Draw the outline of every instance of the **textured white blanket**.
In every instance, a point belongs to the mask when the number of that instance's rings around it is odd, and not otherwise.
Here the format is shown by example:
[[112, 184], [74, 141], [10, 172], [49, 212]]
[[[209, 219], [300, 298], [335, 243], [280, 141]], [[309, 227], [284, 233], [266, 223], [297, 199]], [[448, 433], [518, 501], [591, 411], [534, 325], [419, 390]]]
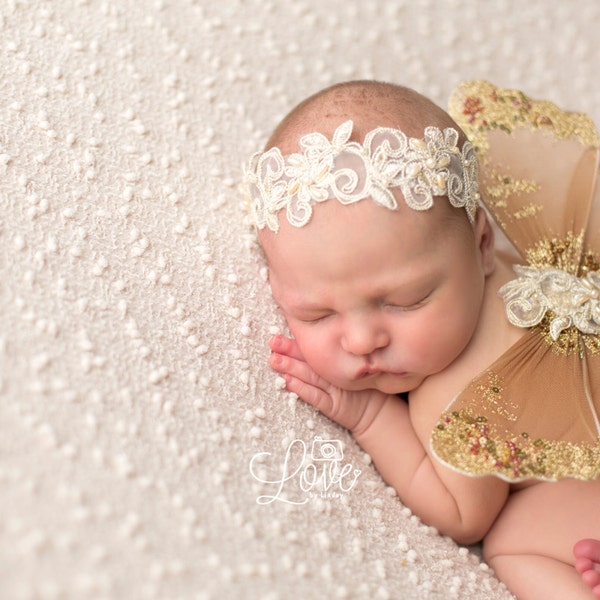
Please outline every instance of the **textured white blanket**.
[[[350, 78], [379, 78], [413, 86], [442, 104], [461, 79], [486, 78], [600, 117], [597, 48], [600, 8], [597, 0], [555, 3], [535, 1], [298, 0], [289, 3], [272, 0], [0, 0], [0, 597], [7, 600], [368, 598], [373, 599], [467, 598], [505, 600], [512, 597], [476, 555], [418, 522], [387, 488], [350, 436], [286, 393], [266, 364], [268, 333], [285, 326], [269, 296], [264, 263], [236, 192], [241, 162], [264, 142], [270, 129], [300, 99], [326, 85]], [[332, 457], [347, 470], [331, 471]]]

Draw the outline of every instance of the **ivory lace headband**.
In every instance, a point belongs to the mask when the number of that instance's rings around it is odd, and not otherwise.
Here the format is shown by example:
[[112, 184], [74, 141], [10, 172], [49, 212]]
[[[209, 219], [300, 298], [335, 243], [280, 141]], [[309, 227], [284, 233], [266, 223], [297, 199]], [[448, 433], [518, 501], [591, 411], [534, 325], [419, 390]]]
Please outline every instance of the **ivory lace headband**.
[[308, 223], [312, 215], [313, 205], [334, 198], [343, 204], [350, 204], [369, 197], [378, 204], [393, 210], [399, 207], [391, 189], [399, 188], [407, 205], [414, 210], [425, 210], [431, 207], [435, 196], [446, 196], [454, 207], [463, 207], [472, 223], [479, 200], [477, 159], [471, 143], [465, 142], [461, 150], [458, 146], [458, 132], [452, 128], [441, 130], [435, 127], [426, 127], [423, 138], [409, 138], [400, 130], [381, 127], [370, 131], [365, 137], [363, 144], [348, 141], [352, 133], [353, 121], [346, 121], [336, 129], [331, 140], [319, 133], [310, 133], [300, 139], [300, 152], [284, 156], [277, 147], [253, 155], [244, 170], [245, 190], [251, 204], [252, 219], [259, 230], [267, 227], [275, 232], [279, 229], [278, 213], [284, 209], [288, 220], [294, 227], [302, 227]]

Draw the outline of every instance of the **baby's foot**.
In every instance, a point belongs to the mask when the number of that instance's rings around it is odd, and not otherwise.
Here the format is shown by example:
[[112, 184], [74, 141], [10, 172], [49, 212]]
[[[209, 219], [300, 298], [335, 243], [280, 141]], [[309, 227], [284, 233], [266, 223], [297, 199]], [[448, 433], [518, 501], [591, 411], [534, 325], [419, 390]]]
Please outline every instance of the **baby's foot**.
[[600, 540], [590, 539], [583, 539], [576, 543], [572, 551], [575, 557], [575, 567], [578, 573], [580, 573], [585, 584], [591, 588], [595, 598], [600, 599]]

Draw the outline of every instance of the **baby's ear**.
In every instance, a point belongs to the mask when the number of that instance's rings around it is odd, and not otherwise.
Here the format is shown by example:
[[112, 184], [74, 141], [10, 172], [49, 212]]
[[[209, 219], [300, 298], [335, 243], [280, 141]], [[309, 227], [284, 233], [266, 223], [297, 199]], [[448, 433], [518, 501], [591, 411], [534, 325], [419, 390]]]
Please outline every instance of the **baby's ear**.
[[493, 272], [495, 264], [495, 255], [494, 232], [493, 228], [485, 211], [482, 207], [478, 207], [475, 218], [474, 229], [477, 248], [480, 253], [481, 260], [484, 273], [487, 276]]

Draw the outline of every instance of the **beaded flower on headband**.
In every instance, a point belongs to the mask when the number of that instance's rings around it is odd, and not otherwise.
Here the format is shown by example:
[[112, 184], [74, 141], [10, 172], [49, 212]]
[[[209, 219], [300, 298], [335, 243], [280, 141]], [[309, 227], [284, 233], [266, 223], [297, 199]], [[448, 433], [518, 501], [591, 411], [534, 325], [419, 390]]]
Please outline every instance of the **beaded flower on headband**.
[[399, 188], [407, 205], [414, 210], [425, 210], [432, 207], [434, 196], [447, 196], [452, 206], [465, 208], [469, 219], [472, 223], [479, 200], [477, 159], [473, 147], [468, 141], [458, 148], [458, 132], [452, 128], [441, 130], [435, 127], [426, 127], [423, 138], [409, 138], [400, 130], [381, 127], [370, 131], [365, 137], [363, 144], [348, 141], [352, 133], [353, 121], [346, 121], [336, 129], [331, 140], [319, 133], [306, 134], [299, 141], [301, 151], [284, 157], [277, 147], [253, 154], [244, 172], [244, 182], [250, 202], [253, 222], [260, 229], [267, 227], [275, 232], [279, 230], [278, 213], [284, 209], [288, 220], [295, 227], [305, 226], [311, 218], [313, 205], [334, 198], [343, 204], [350, 204], [370, 197], [378, 204], [393, 210], [399, 207], [391, 188]]

